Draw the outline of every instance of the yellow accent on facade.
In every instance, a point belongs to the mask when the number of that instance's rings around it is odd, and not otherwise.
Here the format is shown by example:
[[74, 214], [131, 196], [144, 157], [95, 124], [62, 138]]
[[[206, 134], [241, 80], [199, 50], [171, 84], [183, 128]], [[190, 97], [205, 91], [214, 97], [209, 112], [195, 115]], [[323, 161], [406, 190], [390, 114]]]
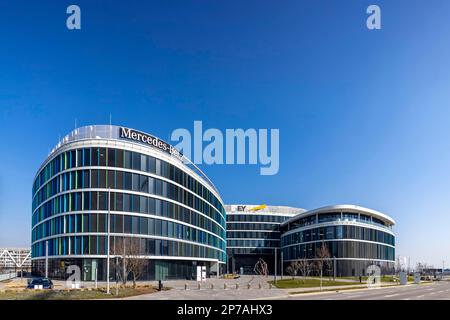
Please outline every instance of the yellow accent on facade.
[[250, 209], [248, 210], [251, 211], [258, 211], [266, 208], [267, 206], [264, 204], [257, 206]]

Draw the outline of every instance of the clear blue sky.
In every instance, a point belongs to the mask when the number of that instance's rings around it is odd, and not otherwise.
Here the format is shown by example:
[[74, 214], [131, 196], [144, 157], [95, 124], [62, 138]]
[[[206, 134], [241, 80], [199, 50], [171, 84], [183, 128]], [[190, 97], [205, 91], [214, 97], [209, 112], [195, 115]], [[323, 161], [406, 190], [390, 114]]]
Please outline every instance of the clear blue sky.
[[[110, 112], [114, 123], [139, 129], [167, 139], [174, 128], [192, 128], [194, 120], [202, 120], [205, 128], [280, 128], [280, 173], [274, 176], [260, 176], [257, 166], [202, 166], [215, 183], [226, 203], [260, 203], [295, 206], [309, 209], [331, 204], [350, 203], [369, 207], [387, 213], [396, 219], [397, 253], [441, 267], [443, 259], [450, 265], [450, 28], [449, 1], [322, 1], [100, 1], [3, 1], [0, 6], [0, 131], [2, 144], [0, 150], [0, 246], [25, 246], [30, 244], [31, 210], [31, 187], [34, 174], [58, 139], [73, 129], [75, 117], [80, 125], [108, 123]], [[382, 31], [368, 31], [365, 25], [366, 7], [374, 3], [380, 5], [382, 12]], [[66, 6], [77, 3], [82, 9], [82, 31], [66, 30]]]

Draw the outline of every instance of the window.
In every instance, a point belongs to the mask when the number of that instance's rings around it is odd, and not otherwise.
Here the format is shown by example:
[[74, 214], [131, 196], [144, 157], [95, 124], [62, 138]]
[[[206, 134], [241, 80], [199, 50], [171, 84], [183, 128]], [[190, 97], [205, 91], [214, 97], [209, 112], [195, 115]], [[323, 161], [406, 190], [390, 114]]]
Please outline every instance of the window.
[[157, 199], [155, 199], [155, 213], [156, 215], [161, 216], [161, 200]]
[[155, 159], [156, 161], [156, 167], [155, 172], [157, 175], [161, 175], [161, 160], [159, 159]]
[[333, 239], [334, 237], [334, 227], [326, 227], [325, 236], [326, 239]]
[[339, 213], [328, 213], [326, 214], [320, 214], [318, 218], [318, 222], [321, 223], [331, 221], [336, 221], [340, 220], [341, 216], [341, 214]]
[[97, 254], [97, 237], [95, 236], [89, 236], [89, 253], [92, 254]]
[[139, 217], [133, 216], [132, 219], [132, 233], [135, 234], [139, 234]]
[[86, 210], [90, 210], [90, 192], [84, 192], [83, 195], [83, 203], [84, 201], [83, 209]]
[[155, 199], [151, 198], [149, 198], [148, 201], [148, 213], [151, 214], [155, 214]]
[[160, 236], [161, 236], [161, 220], [157, 219], [155, 221], [155, 235]]
[[90, 186], [90, 170], [84, 170], [82, 171], [83, 179], [82, 177], [83, 182], [82, 187], [85, 188], [89, 188]]
[[132, 174], [128, 172], [125, 172], [124, 175], [124, 189], [127, 190], [132, 190]]
[[80, 192], [76, 192], [78, 193], [75, 193], [75, 206], [74, 210], [77, 211], [83, 210], [82, 209], [82, 194]]
[[98, 170], [99, 172], [99, 187], [102, 188], [106, 188], [106, 170]]
[[90, 158], [90, 153], [91, 155], [90, 149], [86, 148], [88, 149], [83, 149], [83, 166], [90, 166], [91, 163]]
[[112, 192], [110, 194], [110, 200], [109, 198], [110, 202], [109, 203], [110, 207], [109, 207], [111, 211], [116, 211], [116, 203], [115, 196], [116, 198], [116, 193]]
[[129, 151], [124, 151], [124, 168], [131, 169], [132, 167], [132, 158], [131, 154], [133, 154]]
[[112, 222], [113, 220], [112, 226], [111, 226], [113, 230], [112, 232], [119, 233], [123, 233], [123, 215], [113, 215], [113, 217]]
[[90, 219], [91, 217], [90, 222], [90, 230], [88, 231], [93, 232], [97, 232], [97, 214], [91, 214]]
[[132, 221], [131, 216], [124, 216], [124, 233], [131, 233], [132, 227]]
[[115, 171], [111, 170], [108, 170], [107, 183], [107, 187], [113, 189], [115, 188]]
[[131, 212], [132, 208], [131, 207], [131, 202], [130, 195], [128, 194], [123, 194], [123, 211], [127, 212]]
[[135, 191], [139, 191], [140, 187], [139, 189], [139, 175], [133, 173], [132, 176], [132, 190]]
[[102, 166], [106, 166], [106, 161], [107, 157], [106, 148], [99, 148], [99, 165]]
[[141, 156], [140, 163], [140, 170], [145, 172], [146, 170], [147, 172], [147, 159], [148, 157], [142, 154], [139, 156]]
[[98, 171], [100, 170], [93, 169], [95, 170], [91, 170], [91, 188], [98, 188], [99, 186], [98, 175]]
[[140, 213], [148, 213], [148, 201], [146, 197], [142, 196], [140, 196]]
[[116, 166], [120, 168], [123, 168], [124, 166], [124, 151], [122, 150], [116, 150]]
[[82, 165], [83, 150], [82, 149], [78, 149], [77, 152], [77, 161], [76, 165], [77, 167], [81, 167]]
[[149, 218], [148, 221], [148, 234], [153, 235], [155, 234], [155, 220], [153, 218]]
[[161, 230], [162, 236], [168, 237], [167, 236], [168, 228], [168, 224], [166, 220], [163, 220], [162, 223], [162, 232]]
[[140, 234], [142, 234], [147, 235], [148, 233], [148, 223], [147, 218], [141, 217], [140, 218]]
[[98, 241], [98, 254], [104, 254], [106, 253], [105, 248], [106, 238], [103, 236], [99, 236], [97, 237]]
[[90, 209], [93, 210], [98, 210], [97, 201], [97, 192], [91, 192], [91, 202]]
[[155, 192], [156, 190], [155, 194], [161, 196], [162, 194], [162, 181], [158, 179], [156, 179], [155, 182]]
[[98, 166], [98, 162], [99, 148], [92, 148], [91, 155], [91, 165], [94, 166]]
[[353, 213], [345, 212], [344, 211], [343, 216], [344, 221], [356, 221], [358, 219], [358, 215], [357, 213]]
[[148, 184], [149, 190], [148, 188], [148, 193], [153, 194], [155, 194], [155, 179], [151, 177], [148, 177]]
[[172, 222], [168, 222], [168, 232], [167, 236], [170, 237], [174, 237], [174, 231], [173, 224]]
[[141, 161], [140, 155], [139, 153], [133, 152], [132, 155], [132, 169], [135, 170], [140, 170], [141, 165]]
[[343, 226], [337, 226], [336, 229], [336, 239], [343, 239]]
[[116, 181], [115, 185], [117, 189], [124, 189], [123, 178], [123, 172], [121, 171], [116, 171]]
[[123, 194], [121, 193], [116, 193], [116, 203], [115, 210], [118, 211], [123, 211]]
[[108, 149], [108, 166], [111, 167], [115, 167], [116, 165], [116, 150], [114, 149]]
[[77, 255], [82, 253], [81, 250], [81, 239], [83, 239], [79, 236], [78, 236], [76, 237], [75, 238], [75, 243], [74, 254], [78, 254]]
[[147, 176], [141, 175], [139, 177], [139, 191], [142, 192], [148, 193], [148, 181], [149, 181]]
[[136, 195], [132, 195], [131, 198], [132, 196], [132, 211], [135, 212], [140, 212], [140, 196]]
[[147, 162], [147, 172], [154, 173], [156, 172], [156, 165], [155, 158], [153, 157], [148, 157]]
[[98, 209], [101, 210], [107, 210], [108, 193], [106, 192], [99, 192], [98, 197], [98, 204], [99, 202]]

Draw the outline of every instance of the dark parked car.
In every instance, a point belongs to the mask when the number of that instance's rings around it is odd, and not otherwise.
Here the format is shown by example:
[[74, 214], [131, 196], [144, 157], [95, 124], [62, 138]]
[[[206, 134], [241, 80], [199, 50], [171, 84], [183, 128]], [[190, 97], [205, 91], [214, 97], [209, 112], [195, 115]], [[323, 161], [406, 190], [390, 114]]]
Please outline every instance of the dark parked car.
[[[51, 280], [47, 278], [34, 278], [28, 283], [27, 288], [28, 289], [42, 288], [43, 289], [53, 289], [53, 284]], [[43, 287], [40, 287], [41, 286]]]

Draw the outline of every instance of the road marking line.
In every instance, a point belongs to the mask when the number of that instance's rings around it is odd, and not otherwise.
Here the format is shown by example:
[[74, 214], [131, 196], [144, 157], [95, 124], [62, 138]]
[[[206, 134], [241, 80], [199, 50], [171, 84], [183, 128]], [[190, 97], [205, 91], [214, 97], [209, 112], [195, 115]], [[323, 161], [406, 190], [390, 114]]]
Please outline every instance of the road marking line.
[[417, 298], [421, 298], [425, 296], [423, 295], [419, 295], [421, 296], [417, 296]]
[[387, 295], [384, 296], [385, 298], [392, 297], [399, 295], [399, 293], [395, 294]]

